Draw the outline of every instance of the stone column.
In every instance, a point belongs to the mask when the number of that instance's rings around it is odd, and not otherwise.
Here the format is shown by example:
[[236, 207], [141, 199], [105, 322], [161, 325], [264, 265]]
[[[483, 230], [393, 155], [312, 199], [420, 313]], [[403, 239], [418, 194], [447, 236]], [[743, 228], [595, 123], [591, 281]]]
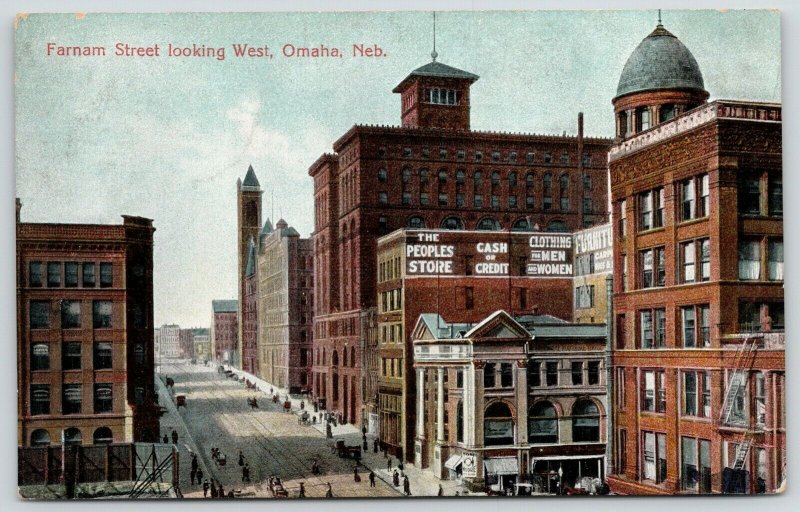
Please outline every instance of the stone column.
[[437, 443], [442, 443], [444, 439], [444, 368], [437, 368], [437, 422], [436, 439]]
[[[526, 444], [528, 440], [528, 404], [527, 381], [527, 360], [524, 359], [516, 361], [516, 383], [515, 390], [517, 406], [517, 437], [516, 444], [521, 445]], [[522, 464], [519, 468], [522, 469]]]
[[421, 439], [425, 437], [424, 424], [424, 411], [425, 407], [424, 400], [424, 369], [418, 367], [417, 372], [417, 390], [416, 388], [417, 396], [417, 438]]

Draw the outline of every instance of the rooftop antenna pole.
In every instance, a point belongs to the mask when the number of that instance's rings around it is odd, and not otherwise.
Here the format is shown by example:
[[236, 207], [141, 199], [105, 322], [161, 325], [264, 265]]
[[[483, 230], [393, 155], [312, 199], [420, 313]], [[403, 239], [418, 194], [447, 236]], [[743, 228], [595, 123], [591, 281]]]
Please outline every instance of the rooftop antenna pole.
[[435, 62], [437, 57], [438, 57], [438, 53], [436, 51], [436, 14], [434, 10], [433, 15], [433, 50], [431, 54], [431, 55], [433, 62]]
[[661, 9], [658, 9], [658, 25], [660, 25], [662, 24]]

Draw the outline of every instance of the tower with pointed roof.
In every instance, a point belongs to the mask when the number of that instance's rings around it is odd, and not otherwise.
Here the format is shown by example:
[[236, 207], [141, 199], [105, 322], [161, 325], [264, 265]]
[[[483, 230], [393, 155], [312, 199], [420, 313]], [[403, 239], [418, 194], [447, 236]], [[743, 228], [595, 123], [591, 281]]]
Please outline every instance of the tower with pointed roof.
[[[248, 240], [253, 239], [258, 239], [262, 226], [261, 220], [262, 200], [263, 192], [252, 165], [250, 165], [243, 181], [237, 178], [237, 250], [238, 260], [237, 273], [238, 297], [240, 309], [244, 303], [246, 288], [245, 277], [248, 255]], [[235, 365], [242, 365], [241, 361], [243, 334], [243, 316], [240, 310], [238, 332], [238, 356], [235, 361]]]

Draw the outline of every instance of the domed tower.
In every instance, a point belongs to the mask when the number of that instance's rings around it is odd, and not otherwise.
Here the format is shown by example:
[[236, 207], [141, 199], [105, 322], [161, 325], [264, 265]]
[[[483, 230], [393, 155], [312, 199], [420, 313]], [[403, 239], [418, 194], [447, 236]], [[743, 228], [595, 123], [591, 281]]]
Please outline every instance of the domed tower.
[[619, 81], [616, 95], [612, 101], [616, 118], [616, 134], [618, 139], [625, 139], [675, 117], [706, 102], [710, 94], [705, 90], [702, 74], [696, 61], [689, 49], [675, 36], [663, 27], [660, 18], [657, 27], [640, 43], [627, 60]]

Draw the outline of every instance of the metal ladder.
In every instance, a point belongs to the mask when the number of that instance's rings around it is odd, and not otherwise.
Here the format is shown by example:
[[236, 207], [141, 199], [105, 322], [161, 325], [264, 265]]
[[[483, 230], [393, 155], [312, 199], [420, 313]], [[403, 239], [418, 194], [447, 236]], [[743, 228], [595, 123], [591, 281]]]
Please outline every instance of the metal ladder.
[[727, 388], [720, 419], [721, 424], [728, 424], [732, 413], [735, 406], [736, 398], [740, 390], [747, 383], [748, 370], [750, 369], [752, 357], [757, 347], [758, 341], [758, 337], [748, 337], [737, 350], [734, 360], [733, 368]]
[[738, 443], [733, 466], [733, 470], [740, 470], [744, 469], [747, 460], [747, 456], [753, 441], [753, 433], [748, 431], [742, 435], [740, 443]]

